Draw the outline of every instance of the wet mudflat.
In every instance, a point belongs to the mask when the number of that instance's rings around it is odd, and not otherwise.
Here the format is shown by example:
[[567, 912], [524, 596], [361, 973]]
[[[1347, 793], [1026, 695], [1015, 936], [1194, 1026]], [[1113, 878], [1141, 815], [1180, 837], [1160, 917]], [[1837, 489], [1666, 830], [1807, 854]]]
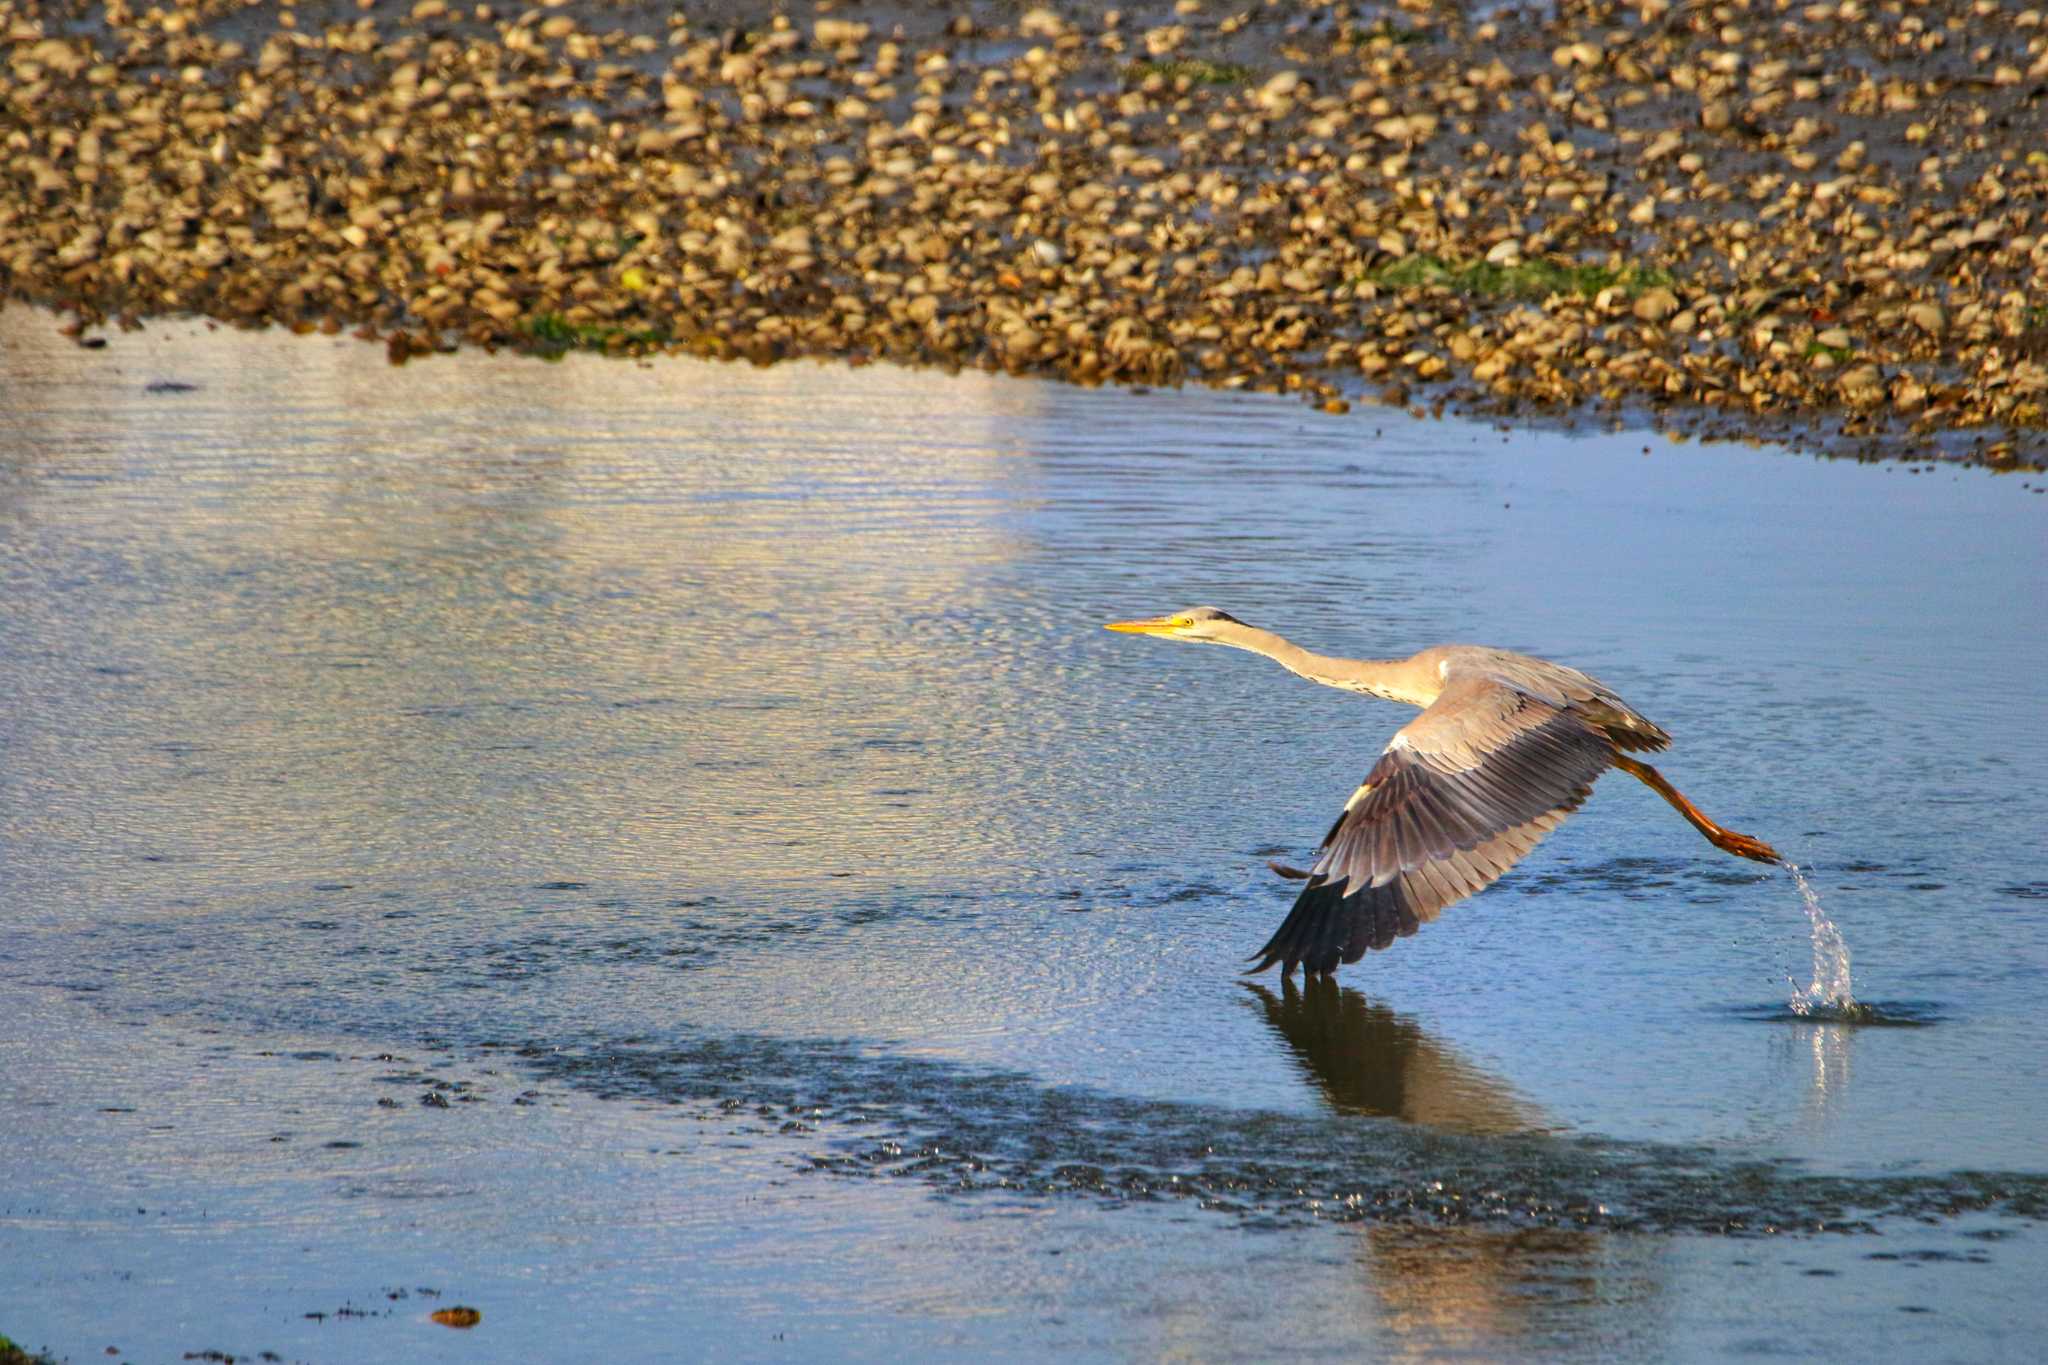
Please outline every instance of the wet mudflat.
[[[0, 906], [1, 1332], [66, 1354], [609, 1358], [942, 1352], [1717, 1357], [1743, 1352], [2019, 1359], [2038, 1337], [2048, 1175], [2043, 844], [2046, 498], [2017, 477], [1859, 466], [1622, 435], [1532, 435], [1387, 415], [1332, 423], [1281, 399], [1214, 393], [1123, 394], [892, 370], [456, 357], [396, 370], [360, 343], [163, 327], [81, 352], [43, 314], [0, 312]], [[1717, 817], [1767, 837], [1803, 864], [1854, 955], [1855, 994], [1915, 1028], [1782, 1023], [1812, 968], [1808, 922], [1789, 878], [1715, 854], [1646, 791], [1614, 782], [1498, 888], [1315, 990], [1234, 974], [1287, 904], [1263, 859], [1298, 860], [1406, 712], [1305, 685], [1260, 659], [1105, 635], [1100, 621], [1207, 601], [1332, 653], [1384, 656], [1451, 639], [1520, 647], [1594, 670], [1678, 738], [1664, 770]], [[466, 1332], [430, 1320], [456, 1304], [482, 1310]]]

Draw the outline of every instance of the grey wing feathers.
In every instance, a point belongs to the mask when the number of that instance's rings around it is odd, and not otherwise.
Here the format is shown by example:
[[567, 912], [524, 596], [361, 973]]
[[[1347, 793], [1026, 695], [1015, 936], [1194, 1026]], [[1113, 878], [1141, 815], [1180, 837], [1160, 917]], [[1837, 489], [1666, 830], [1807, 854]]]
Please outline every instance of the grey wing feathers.
[[1590, 794], [1594, 781], [1614, 759], [1614, 740], [1580, 715], [1489, 677], [1455, 678], [1425, 713], [1398, 732], [1324, 841], [1324, 849], [1286, 920], [1259, 954], [1256, 972], [1277, 963], [1324, 973], [1391, 943], [1497, 879]]
[[1578, 715], [1605, 732], [1618, 748], [1629, 750], [1661, 750], [1670, 746], [1670, 735], [1636, 711], [1599, 680], [1579, 670], [1545, 660], [1506, 651], [1474, 651], [1485, 655], [1483, 661], [1475, 661], [1480, 669], [1504, 685]]

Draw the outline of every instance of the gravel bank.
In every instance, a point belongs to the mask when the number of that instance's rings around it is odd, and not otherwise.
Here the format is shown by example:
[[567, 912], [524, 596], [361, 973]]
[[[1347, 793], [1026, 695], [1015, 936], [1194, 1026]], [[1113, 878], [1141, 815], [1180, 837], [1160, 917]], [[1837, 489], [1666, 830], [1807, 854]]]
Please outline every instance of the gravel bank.
[[1832, 453], [2041, 466], [2048, 448], [2048, 18], [1997, 3], [1593, 4], [1491, 15], [1442, 6], [1138, 4], [1119, 10], [980, 4], [668, 8], [639, 3], [180, 3], [163, 7], [0, 0], [0, 291], [101, 323], [179, 312], [244, 324], [360, 329], [402, 359], [460, 344], [697, 353], [766, 362], [803, 355], [996, 368], [1091, 383], [1200, 383], [1294, 392], [1336, 414], [1361, 399], [1778, 439]]

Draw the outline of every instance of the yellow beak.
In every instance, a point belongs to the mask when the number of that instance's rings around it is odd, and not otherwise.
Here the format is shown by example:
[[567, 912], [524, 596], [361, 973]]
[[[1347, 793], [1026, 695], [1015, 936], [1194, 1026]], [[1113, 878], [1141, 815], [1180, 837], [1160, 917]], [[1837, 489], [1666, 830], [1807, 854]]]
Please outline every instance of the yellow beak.
[[1169, 616], [1162, 617], [1106, 623], [1104, 629], [1117, 632], [1161, 635], [1170, 633], [1180, 623], [1177, 618]]

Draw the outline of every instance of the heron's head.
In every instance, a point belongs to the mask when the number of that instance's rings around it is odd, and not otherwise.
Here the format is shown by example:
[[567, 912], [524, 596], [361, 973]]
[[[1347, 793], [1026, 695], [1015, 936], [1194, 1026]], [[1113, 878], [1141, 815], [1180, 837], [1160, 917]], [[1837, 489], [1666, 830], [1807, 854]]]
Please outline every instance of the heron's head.
[[1105, 628], [1116, 632], [1139, 633], [1189, 641], [1227, 643], [1234, 628], [1243, 630], [1243, 623], [1217, 608], [1204, 606], [1185, 609], [1162, 617], [1106, 623]]

